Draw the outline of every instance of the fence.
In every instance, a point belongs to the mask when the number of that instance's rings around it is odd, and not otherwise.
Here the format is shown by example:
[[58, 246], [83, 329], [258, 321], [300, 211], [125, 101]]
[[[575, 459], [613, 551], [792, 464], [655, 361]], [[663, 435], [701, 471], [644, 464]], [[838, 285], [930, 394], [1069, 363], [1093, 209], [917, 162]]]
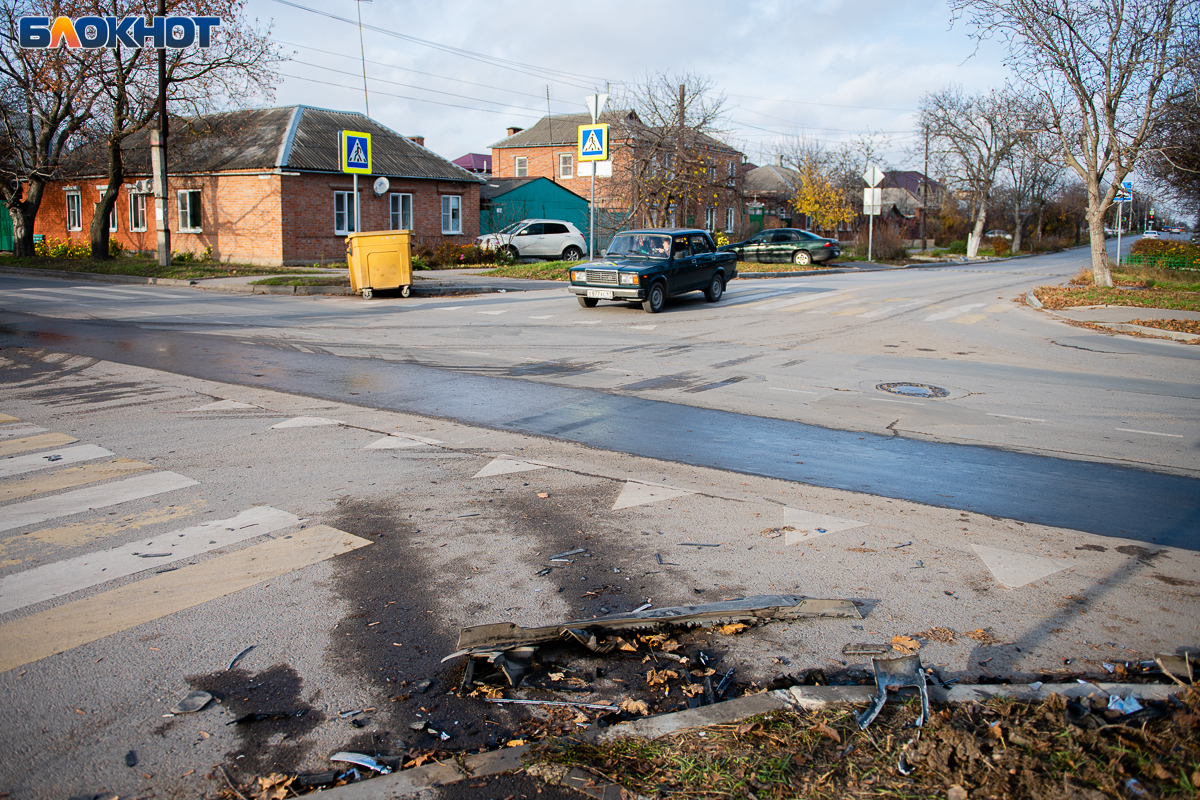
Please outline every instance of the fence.
[[1149, 266], [1170, 269], [1192, 271], [1200, 271], [1200, 263], [1195, 256], [1177, 255], [1139, 254], [1131, 254], [1124, 259], [1126, 264], [1133, 266]]

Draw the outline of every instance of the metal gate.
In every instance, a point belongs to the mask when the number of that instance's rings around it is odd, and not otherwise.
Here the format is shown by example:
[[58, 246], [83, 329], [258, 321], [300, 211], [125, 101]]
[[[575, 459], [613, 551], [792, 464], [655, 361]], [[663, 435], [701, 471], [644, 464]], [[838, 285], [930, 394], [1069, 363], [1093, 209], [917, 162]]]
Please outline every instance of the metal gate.
[[12, 222], [8, 209], [4, 207], [0, 207], [0, 251], [12, 251], [14, 246]]

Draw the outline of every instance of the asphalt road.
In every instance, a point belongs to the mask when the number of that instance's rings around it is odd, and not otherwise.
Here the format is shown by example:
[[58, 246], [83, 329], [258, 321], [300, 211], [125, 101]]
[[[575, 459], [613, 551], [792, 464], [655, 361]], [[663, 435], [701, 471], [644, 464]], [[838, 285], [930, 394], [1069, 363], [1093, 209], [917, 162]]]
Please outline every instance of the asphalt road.
[[[447, 748], [473, 749], [546, 728], [546, 716], [445, 694], [461, 677], [462, 661], [442, 664], [462, 626], [507, 620], [534, 626], [618, 611], [776, 593], [854, 599], [865, 618], [768, 625], [735, 637], [698, 631], [679, 637], [689, 655], [700, 647], [736, 674], [737, 691], [755, 691], [777, 674], [821, 666], [832, 674], [861, 675], [865, 659], [840, 654], [845, 642], [880, 641], [946, 626], [959, 638], [924, 645], [922, 659], [963, 680], [1106, 674], [1103, 665], [1194, 644], [1200, 610], [1196, 512], [1195, 348], [1072, 329], [1009, 301], [1032, 285], [1075, 272], [1070, 253], [1039, 261], [735, 284], [721, 305], [683, 299], [658, 316], [611, 304], [586, 311], [559, 292], [447, 300], [245, 297], [175, 289], [0, 278], [0, 414], [0, 485], [0, 752], [0, 789], [19, 799], [113, 790], [125, 795], [216, 795], [226, 770], [238, 783], [275, 771], [322, 771], [338, 749], [398, 755], [442, 744], [414, 722], [451, 733]], [[586, 701], [638, 697], [669, 710], [682, 696], [646, 687], [644, 664], [565, 650], [543, 653], [551, 665], [587, 678]], [[948, 398], [923, 400], [876, 391], [876, 383], [894, 379], [947, 387]], [[221, 701], [194, 715], [168, 715], [191, 689], [207, 689]], [[549, 557], [582, 546], [586, 553], [555, 563]], [[562, 695], [506, 689], [508, 697]]]

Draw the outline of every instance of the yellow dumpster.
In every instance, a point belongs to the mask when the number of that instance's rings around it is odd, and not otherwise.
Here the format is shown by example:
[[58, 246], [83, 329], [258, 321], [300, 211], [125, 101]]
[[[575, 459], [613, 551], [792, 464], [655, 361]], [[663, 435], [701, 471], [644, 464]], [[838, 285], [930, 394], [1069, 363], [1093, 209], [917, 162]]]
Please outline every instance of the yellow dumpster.
[[412, 276], [411, 241], [412, 230], [393, 230], [370, 232], [352, 233], [346, 236], [348, 264], [352, 290], [366, 298], [371, 298], [374, 290], [392, 289], [399, 288], [402, 297], [407, 297], [411, 294]]

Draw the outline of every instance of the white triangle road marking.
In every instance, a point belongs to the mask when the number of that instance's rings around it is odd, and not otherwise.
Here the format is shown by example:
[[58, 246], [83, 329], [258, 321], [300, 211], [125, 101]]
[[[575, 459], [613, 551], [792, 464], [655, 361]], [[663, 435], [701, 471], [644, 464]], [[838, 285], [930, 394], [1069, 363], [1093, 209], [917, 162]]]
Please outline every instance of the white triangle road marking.
[[210, 411], [240, 409], [256, 409], [260, 407], [254, 405], [227, 399], [214, 402], [197, 408], [189, 409], [191, 411]]
[[545, 469], [547, 465], [520, 460], [500, 457], [493, 460], [472, 477], [477, 478], [493, 476], [515, 473]]
[[272, 429], [277, 429], [320, 426], [333, 425], [340, 425], [345, 424], [340, 421], [318, 417], [300, 416], [271, 426]]
[[394, 435], [389, 435], [370, 444], [366, 445], [363, 449], [396, 449], [423, 446], [424, 443], [410, 439]]
[[628, 481], [613, 506], [614, 511], [692, 494], [696, 492], [667, 486], [657, 485], [634, 481]]
[[1069, 560], [1065, 559], [1052, 558], [982, 546], [973, 544], [972, 548], [992, 573], [998, 583], [1008, 588], [1018, 588], [1062, 570], [1070, 564]]
[[828, 534], [863, 526], [869, 523], [816, 513], [807, 510], [784, 507], [784, 526], [796, 528], [796, 530], [786, 532], [785, 545], [790, 545], [808, 541]]

